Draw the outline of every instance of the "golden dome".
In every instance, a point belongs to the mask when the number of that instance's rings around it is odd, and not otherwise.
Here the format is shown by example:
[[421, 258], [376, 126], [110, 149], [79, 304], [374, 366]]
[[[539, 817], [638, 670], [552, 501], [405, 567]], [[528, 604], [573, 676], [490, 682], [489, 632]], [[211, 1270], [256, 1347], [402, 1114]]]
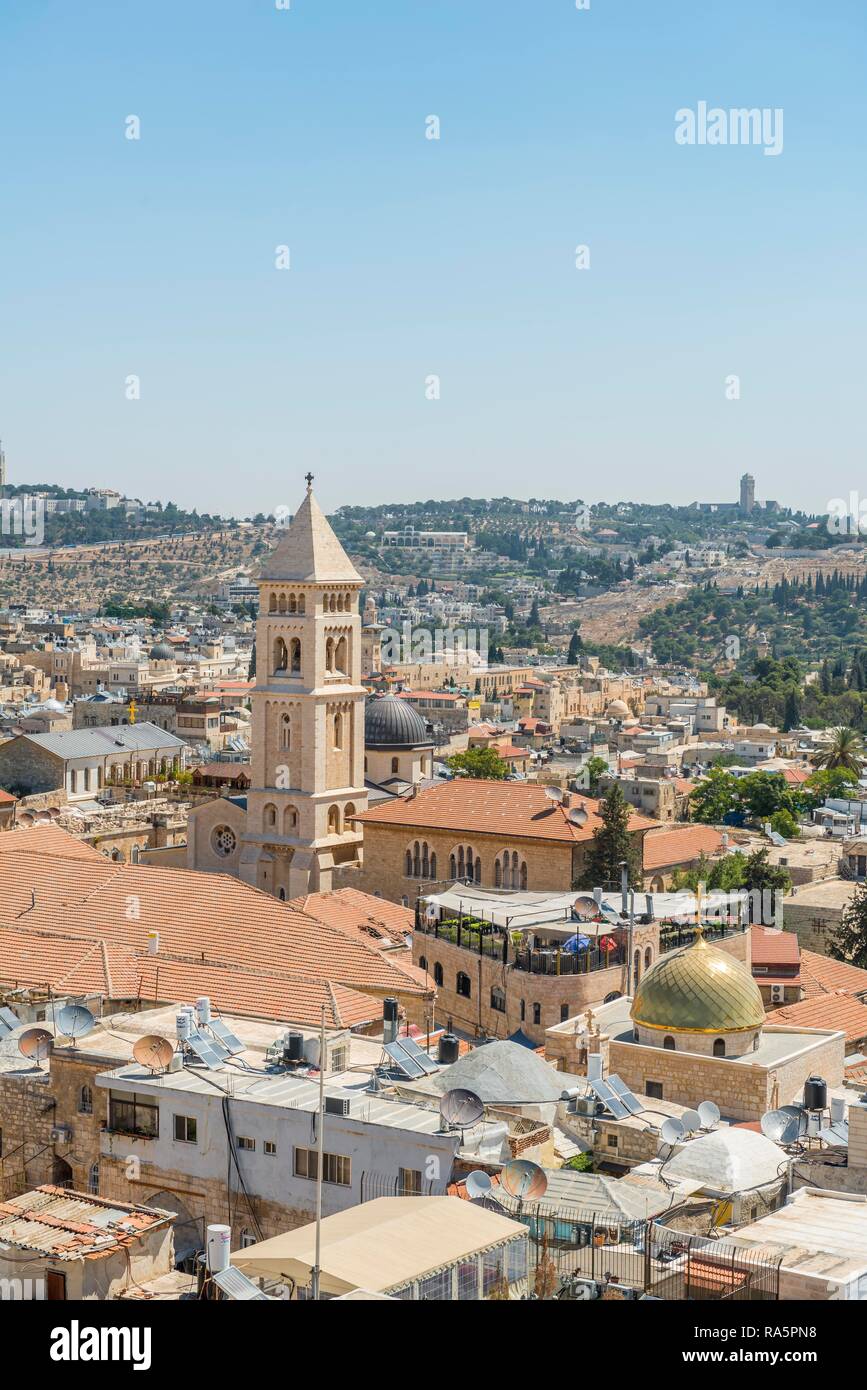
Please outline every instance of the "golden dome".
[[743, 964], [725, 951], [709, 946], [699, 934], [695, 942], [663, 957], [641, 978], [636, 988], [630, 1015], [635, 1025], [671, 1033], [678, 1032], [719, 1034], [750, 1031], [761, 1027], [765, 1019], [765, 1009], [758, 986]]

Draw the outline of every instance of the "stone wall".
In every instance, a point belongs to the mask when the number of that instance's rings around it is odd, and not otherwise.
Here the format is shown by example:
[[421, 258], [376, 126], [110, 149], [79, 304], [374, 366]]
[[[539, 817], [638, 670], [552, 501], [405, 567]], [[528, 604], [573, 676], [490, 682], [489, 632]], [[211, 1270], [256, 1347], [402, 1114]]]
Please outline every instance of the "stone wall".
[[0, 1132], [2, 1136], [2, 1159], [0, 1163], [0, 1195], [5, 1199], [56, 1180], [54, 1147], [50, 1138], [51, 1129], [56, 1124], [48, 1071], [0, 1073]]

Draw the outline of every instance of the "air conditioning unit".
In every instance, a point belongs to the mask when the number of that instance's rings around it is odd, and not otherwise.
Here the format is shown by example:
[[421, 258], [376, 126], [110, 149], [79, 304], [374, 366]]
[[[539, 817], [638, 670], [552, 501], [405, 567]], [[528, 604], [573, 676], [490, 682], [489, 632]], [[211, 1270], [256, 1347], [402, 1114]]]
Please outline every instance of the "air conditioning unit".
[[67, 1125], [60, 1125], [51, 1129], [50, 1134], [50, 1142], [56, 1144], [67, 1144], [71, 1141], [72, 1135], [71, 1128]]
[[770, 998], [772, 1004], [783, 1004], [785, 997], [785, 986], [782, 984], [772, 984], [770, 987]]
[[325, 1113], [337, 1115], [344, 1117], [349, 1117], [350, 1113], [350, 1098], [341, 1096], [326, 1096], [324, 1105]]

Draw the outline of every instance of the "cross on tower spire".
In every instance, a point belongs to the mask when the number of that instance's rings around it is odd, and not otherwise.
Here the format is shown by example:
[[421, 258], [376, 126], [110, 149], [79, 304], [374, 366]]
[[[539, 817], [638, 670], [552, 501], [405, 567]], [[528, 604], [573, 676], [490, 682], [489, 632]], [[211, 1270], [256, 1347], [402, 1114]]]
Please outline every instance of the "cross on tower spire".
[[312, 489], [312, 485], [314, 478], [313, 472], [309, 472], [305, 475], [305, 479], [307, 484], [307, 490], [309, 493]]

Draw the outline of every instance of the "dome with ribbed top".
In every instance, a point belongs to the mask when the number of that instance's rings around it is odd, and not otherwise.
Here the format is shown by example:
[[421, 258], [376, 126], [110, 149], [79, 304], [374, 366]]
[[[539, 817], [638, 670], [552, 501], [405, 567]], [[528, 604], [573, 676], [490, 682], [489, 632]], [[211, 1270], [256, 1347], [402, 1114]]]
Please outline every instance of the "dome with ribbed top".
[[164, 642], [159, 642], [152, 647], [149, 652], [149, 660], [158, 661], [175, 660], [175, 652], [172, 646]]
[[631, 1017], [636, 1026], [670, 1033], [719, 1034], [748, 1032], [762, 1028], [765, 1012], [759, 987], [744, 965], [729, 953], [709, 945], [701, 935], [693, 943], [663, 956], [639, 981], [633, 998]]
[[385, 695], [368, 700], [365, 709], [365, 745], [369, 748], [410, 747], [429, 746], [432, 742], [423, 719], [408, 701], [395, 695]]

